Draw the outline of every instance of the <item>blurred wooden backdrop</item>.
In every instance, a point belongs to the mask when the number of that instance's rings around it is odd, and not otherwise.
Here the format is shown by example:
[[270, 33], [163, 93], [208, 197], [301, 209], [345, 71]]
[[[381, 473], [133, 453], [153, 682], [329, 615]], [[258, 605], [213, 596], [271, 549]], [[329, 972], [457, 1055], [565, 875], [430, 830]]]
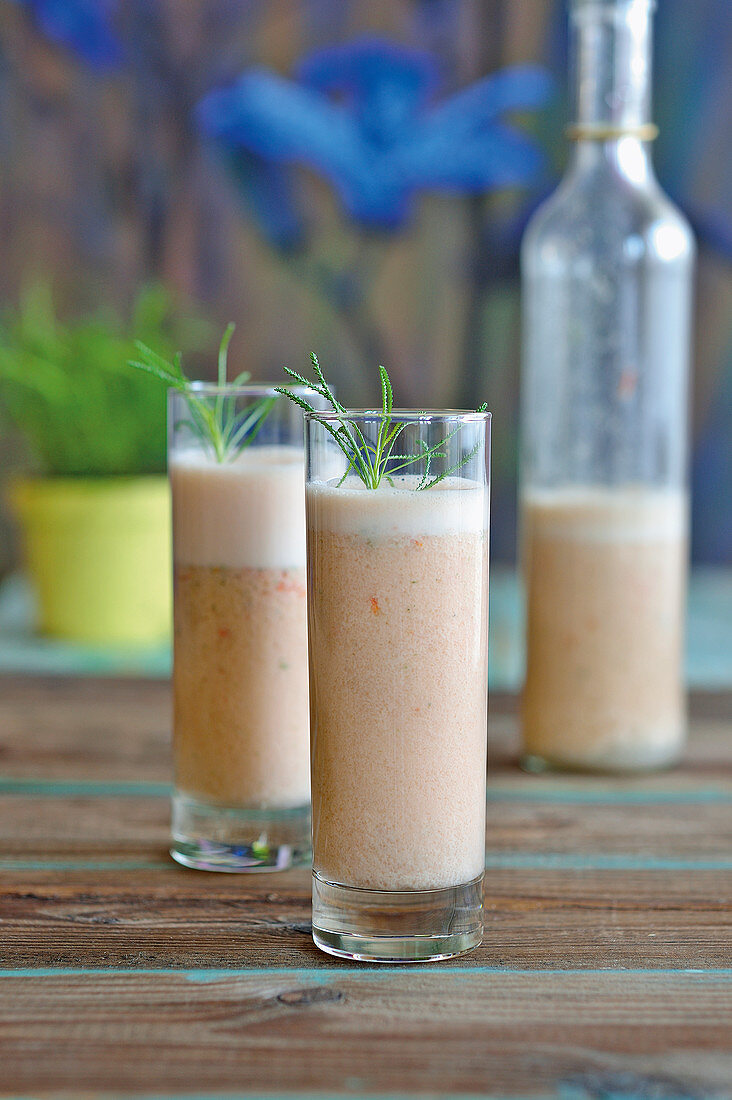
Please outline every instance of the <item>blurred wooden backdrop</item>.
[[[518, 241], [529, 212], [557, 179], [564, 161], [566, 39], [560, 0], [184, 0], [69, 0], [67, 25], [51, 24], [48, 4], [0, 0], [0, 301], [14, 303], [23, 285], [42, 277], [51, 281], [61, 310], [72, 313], [110, 303], [124, 312], [141, 280], [158, 277], [218, 323], [238, 322], [231, 363], [261, 378], [279, 378], [282, 362], [303, 367], [311, 347], [317, 350], [347, 404], [374, 400], [376, 359], [388, 366], [401, 404], [423, 407], [488, 402], [494, 414], [494, 552], [500, 560], [514, 555], [516, 420], [519, 346]], [[353, 42], [366, 34], [430, 54], [442, 72], [437, 101], [506, 66], [538, 61], [554, 78], [554, 93], [542, 110], [524, 112], [518, 122], [544, 157], [543, 169], [520, 186], [446, 195], [426, 189], [416, 198], [413, 216], [396, 229], [369, 228], [346, 214], [329, 178], [305, 168], [292, 172], [303, 234], [283, 247], [270, 223], [277, 197], [259, 163], [231, 164], [195, 124], [196, 105], [210, 89], [228, 86], [248, 69], [262, 66], [289, 79], [312, 51]], [[666, 0], [658, 14], [657, 116], [663, 128], [656, 155], [663, 182], [686, 208], [701, 236], [694, 391], [695, 556], [701, 561], [728, 561], [732, 555], [732, 321], [732, 166], [732, 6], [724, 0]]]

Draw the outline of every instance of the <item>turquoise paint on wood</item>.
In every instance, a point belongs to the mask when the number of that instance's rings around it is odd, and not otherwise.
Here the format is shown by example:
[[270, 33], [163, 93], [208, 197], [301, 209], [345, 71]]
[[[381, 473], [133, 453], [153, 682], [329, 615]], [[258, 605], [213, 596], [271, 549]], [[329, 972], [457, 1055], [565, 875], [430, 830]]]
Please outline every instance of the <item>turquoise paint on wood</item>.
[[30, 860], [7, 858], [0, 858], [0, 871], [48, 871], [53, 872], [76, 871], [111, 871], [172, 870], [177, 866], [170, 860], [162, 857], [158, 860], [138, 860], [122, 859], [118, 860], [82, 859], [62, 859]]
[[[561, 789], [554, 788], [542, 790], [538, 788], [509, 790], [489, 785], [487, 794], [488, 802], [515, 803], [537, 803], [579, 805], [653, 805], [732, 804], [732, 791], [712, 788], [674, 791], [654, 789], [615, 790], [611, 788]], [[543, 781], [539, 777], [537, 785]]]
[[489, 853], [486, 858], [485, 869], [517, 869], [538, 870], [546, 869], [567, 870], [611, 870], [626, 871], [630, 870], [697, 871], [707, 870], [712, 871], [732, 870], [732, 859], [687, 859], [637, 856], [627, 854], [521, 853]]
[[203, 984], [240, 978], [264, 977], [289, 979], [309, 983], [337, 980], [347, 973], [350, 981], [353, 977], [365, 980], [398, 975], [406, 976], [417, 973], [461, 977], [479, 977], [483, 975], [549, 978], [558, 976], [635, 976], [663, 979], [690, 978], [694, 980], [732, 981], [732, 968], [638, 968], [616, 967], [588, 968], [519, 968], [485, 965], [454, 965], [450, 963], [400, 966], [344, 962], [337, 966], [293, 967], [189, 968], [155, 967], [128, 968], [122, 967], [32, 967], [0, 969], [0, 979], [24, 978], [127, 977], [133, 976], [180, 977], [190, 982]]
[[0, 795], [21, 795], [27, 797], [44, 797], [59, 798], [82, 797], [148, 797], [153, 798], [168, 797], [173, 789], [169, 783], [142, 781], [126, 781], [60, 780], [10, 777], [0, 779]]
[[[719, 788], [698, 788], [679, 791], [654, 788], [617, 789], [605, 786], [593, 787], [589, 779], [585, 788], [569, 788], [543, 787], [544, 779], [538, 777], [528, 786], [510, 789], [489, 782], [487, 793], [488, 802], [593, 805], [599, 804], [640, 805], [732, 804], [732, 791]], [[118, 781], [41, 779], [32, 777], [0, 777], [0, 796], [14, 796], [60, 798], [167, 798], [171, 793], [173, 787], [169, 783], [143, 780]]]
[[[288, 1090], [286, 1093], [273, 1094], [231, 1093], [225, 1092], [203, 1093], [178, 1093], [134, 1094], [134, 1100], [324, 1100], [324, 1095], [329, 1100], [420, 1100], [420, 1097], [433, 1096], [438, 1094], [390, 1093], [356, 1092], [352, 1091], [344, 1092], [292, 1092]], [[540, 1096], [525, 1097], [480, 1093], [454, 1093], [450, 1091], [448, 1100], [543, 1100]], [[38, 1100], [38, 1094], [7, 1097], [4, 1100]], [[624, 1093], [621, 1100], [646, 1100], [646, 1098], [632, 1096]], [[585, 1100], [586, 1094], [580, 1096], [567, 1094], [567, 1100]], [[108, 1096], [111, 1094], [94, 1094]]]
[[[732, 871], [732, 858], [700, 859], [657, 858], [624, 854], [512, 853], [488, 853], [485, 865], [486, 869], [544, 870], [675, 871]], [[70, 871], [99, 871], [182, 870], [172, 860], [162, 857], [158, 860], [102, 859], [66, 859], [26, 860], [18, 858], [0, 858], [0, 869], [8, 872], [39, 871], [57, 872]]]

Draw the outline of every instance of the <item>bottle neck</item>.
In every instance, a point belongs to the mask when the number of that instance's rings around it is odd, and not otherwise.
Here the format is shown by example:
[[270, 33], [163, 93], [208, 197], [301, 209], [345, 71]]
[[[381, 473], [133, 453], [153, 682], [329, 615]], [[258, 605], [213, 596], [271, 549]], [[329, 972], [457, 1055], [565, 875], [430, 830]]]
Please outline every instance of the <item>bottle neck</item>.
[[641, 185], [655, 181], [651, 152], [650, 143], [628, 134], [610, 140], [584, 139], [575, 140], [573, 153], [570, 160], [570, 169], [574, 172], [585, 174], [596, 169], [607, 168], [626, 179], [634, 185]]
[[612, 162], [624, 175], [626, 166], [631, 176], [638, 177], [650, 172], [649, 142], [656, 136], [656, 129], [651, 120], [651, 85], [652, 17], [655, 0], [570, 0], [570, 53], [574, 91], [573, 120], [567, 130], [568, 137], [576, 143], [575, 165], [583, 167], [603, 160]]

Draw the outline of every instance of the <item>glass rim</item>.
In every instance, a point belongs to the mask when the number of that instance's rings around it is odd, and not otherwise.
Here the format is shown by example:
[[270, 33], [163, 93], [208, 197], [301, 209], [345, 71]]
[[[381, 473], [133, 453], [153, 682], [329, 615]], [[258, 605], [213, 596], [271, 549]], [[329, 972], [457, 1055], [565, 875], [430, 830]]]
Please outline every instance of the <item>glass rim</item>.
[[447, 409], [440, 410], [428, 409], [424, 410], [393, 408], [389, 414], [384, 414], [383, 410], [364, 408], [347, 409], [342, 412], [333, 410], [321, 411], [317, 410], [304, 412], [306, 422], [323, 420], [329, 423], [338, 422], [377, 422], [384, 419], [385, 415], [404, 423], [442, 423], [446, 422], [489, 423], [493, 417], [489, 410], [480, 412], [475, 410]]
[[[278, 391], [279, 383], [274, 382], [231, 384], [221, 386], [216, 382], [200, 380], [190, 382], [190, 391], [196, 395], [205, 396], [269, 396], [278, 397], [285, 396]], [[299, 385], [286, 387], [298, 395], [308, 395], [317, 392], [311, 387]], [[171, 385], [168, 389], [168, 395], [175, 394], [185, 399], [186, 393]]]

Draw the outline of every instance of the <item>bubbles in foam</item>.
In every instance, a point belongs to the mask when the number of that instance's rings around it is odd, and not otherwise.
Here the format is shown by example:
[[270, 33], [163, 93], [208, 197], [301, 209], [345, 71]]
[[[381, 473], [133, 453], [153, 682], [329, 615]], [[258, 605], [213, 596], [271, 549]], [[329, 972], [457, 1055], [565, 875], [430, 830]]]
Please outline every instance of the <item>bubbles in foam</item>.
[[333, 481], [310, 483], [306, 489], [311, 525], [317, 521], [317, 525], [334, 533], [372, 538], [427, 535], [443, 535], [461, 532], [487, 530], [489, 519], [489, 499], [487, 487], [473, 480], [456, 477], [447, 478], [434, 488], [416, 492], [420, 479], [415, 475], [406, 475], [393, 479], [393, 484], [384, 481], [377, 490], [368, 490], [357, 477], [349, 477], [340, 488]]

